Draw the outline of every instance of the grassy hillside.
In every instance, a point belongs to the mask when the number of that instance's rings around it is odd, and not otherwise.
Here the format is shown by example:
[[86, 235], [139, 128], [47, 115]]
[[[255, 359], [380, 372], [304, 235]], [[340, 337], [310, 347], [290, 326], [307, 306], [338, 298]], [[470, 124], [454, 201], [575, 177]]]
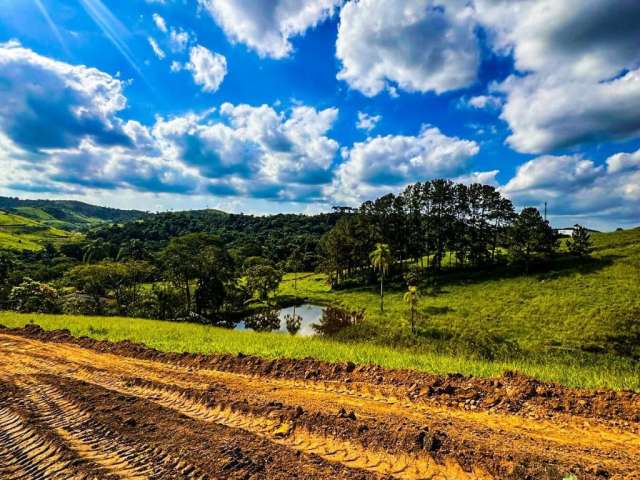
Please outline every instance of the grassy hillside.
[[418, 309], [419, 318], [417, 336], [410, 335], [408, 308], [403, 301], [404, 286], [390, 285], [385, 296], [385, 313], [380, 313], [378, 289], [370, 287], [331, 292], [322, 273], [301, 275], [296, 292], [292, 275], [288, 275], [280, 288], [280, 296], [296, 295], [320, 303], [335, 303], [356, 309], [364, 308], [367, 312], [364, 325], [346, 330], [342, 333], [343, 338], [372, 340], [381, 343], [398, 345], [433, 346], [449, 351], [458, 349], [490, 354], [494, 350], [516, 349], [520, 352], [536, 354], [557, 353], [580, 355], [584, 352], [604, 352], [640, 355], [640, 229], [593, 235], [594, 245], [593, 259], [586, 261], [567, 260], [557, 262], [552, 270], [526, 275], [505, 271], [452, 273], [439, 279], [436, 287], [422, 286]]
[[82, 202], [66, 200], [24, 200], [8, 197], [0, 197], [0, 209], [27, 218], [37, 221], [47, 226], [64, 230], [75, 230], [85, 227], [105, 223], [115, 223], [135, 220], [144, 216], [144, 212], [133, 210], [122, 210], [91, 205]]
[[0, 250], [12, 250], [17, 251], [28, 250], [32, 251], [39, 250], [49, 243], [55, 244], [75, 238], [80, 234], [73, 233], [49, 226], [48, 224], [34, 219], [11, 213], [0, 210]]

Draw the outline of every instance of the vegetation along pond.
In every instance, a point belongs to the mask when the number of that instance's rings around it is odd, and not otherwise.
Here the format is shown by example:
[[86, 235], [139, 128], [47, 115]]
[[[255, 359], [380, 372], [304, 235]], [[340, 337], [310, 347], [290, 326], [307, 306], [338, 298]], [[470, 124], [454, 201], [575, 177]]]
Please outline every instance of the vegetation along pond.
[[245, 318], [236, 324], [234, 328], [240, 330], [248, 329], [265, 332], [280, 332], [300, 336], [312, 336], [320, 334], [329, 335], [358, 322], [362, 318], [362, 313], [356, 312], [350, 312], [338, 308], [308, 304], [297, 305], [280, 309], [270, 309], [259, 312]]

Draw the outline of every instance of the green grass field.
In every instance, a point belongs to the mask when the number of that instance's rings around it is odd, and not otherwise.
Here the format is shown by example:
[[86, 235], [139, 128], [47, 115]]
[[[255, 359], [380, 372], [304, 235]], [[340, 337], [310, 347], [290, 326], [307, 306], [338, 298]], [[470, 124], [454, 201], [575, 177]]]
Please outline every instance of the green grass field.
[[66, 231], [46, 224], [37, 219], [0, 211], [0, 250], [5, 250], [20, 251], [25, 250], [34, 251], [42, 249], [48, 243], [55, 244], [76, 238], [79, 234]]
[[375, 364], [390, 368], [404, 368], [440, 374], [456, 372], [478, 376], [490, 376], [499, 375], [508, 370], [516, 370], [543, 380], [556, 382], [570, 386], [592, 388], [599, 387], [640, 390], [640, 365], [622, 359], [602, 356], [597, 363], [591, 361], [585, 364], [579, 357], [541, 357], [535, 361], [521, 359], [493, 362], [479, 359], [428, 352], [391, 348], [364, 342], [339, 342], [322, 338], [294, 337], [284, 334], [235, 331], [195, 324], [113, 317], [92, 317], [57, 315], [21, 314], [10, 312], [0, 312], [0, 324], [10, 327], [20, 327], [30, 323], [38, 324], [46, 330], [68, 328], [74, 335], [114, 341], [129, 339], [163, 351], [206, 353], [242, 353], [270, 358], [301, 358], [310, 357], [332, 362], [352, 361], [359, 364]]
[[418, 308], [420, 317], [417, 337], [411, 335], [408, 318], [408, 307], [402, 300], [404, 291], [400, 285], [390, 285], [385, 295], [385, 313], [380, 313], [378, 287], [331, 291], [323, 274], [300, 274], [296, 290], [292, 275], [287, 275], [278, 292], [282, 296], [298, 296], [320, 304], [338, 304], [355, 309], [365, 308], [366, 314], [365, 326], [344, 331], [344, 337], [377, 341], [395, 345], [416, 345], [446, 342], [452, 333], [468, 337], [505, 339], [515, 343], [520, 350], [533, 353], [576, 352], [609, 348], [612, 338], [619, 336], [621, 330], [640, 323], [640, 229], [594, 235], [593, 260], [577, 262], [573, 259], [558, 262], [553, 270], [527, 275], [514, 275], [509, 272], [454, 272], [439, 278], [436, 290], [422, 287]]

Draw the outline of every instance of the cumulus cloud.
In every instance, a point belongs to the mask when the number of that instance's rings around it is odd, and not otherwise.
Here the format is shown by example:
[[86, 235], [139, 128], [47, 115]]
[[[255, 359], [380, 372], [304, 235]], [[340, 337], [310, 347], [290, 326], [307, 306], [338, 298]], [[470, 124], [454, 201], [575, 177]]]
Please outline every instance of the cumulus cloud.
[[369, 132], [374, 129], [382, 118], [380, 115], [370, 115], [364, 112], [358, 112], [357, 116], [357, 120], [356, 127], [359, 129]]
[[191, 39], [189, 34], [186, 31], [173, 28], [171, 28], [169, 35], [169, 43], [170, 47], [173, 52], [183, 52], [188, 46]]
[[506, 140], [516, 150], [529, 153], [538, 153], [585, 143], [612, 139], [634, 137], [640, 135], [640, 69], [626, 73], [621, 77], [605, 82], [592, 82], [582, 79], [559, 78], [553, 75], [544, 76], [536, 74], [525, 77], [512, 76], [499, 87], [508, 97], [500, 117], [508, 122], [513, 133]]
[[340, 23], [336, 45], [336, 55], [343, 65], [337, 77], [347, 82], [351, 88], [358, 90], [369, 97], [396, 86], [403, 90], [411, 92], [433, 92], [440, 93], [465, 87], [474, 82], [480, 59], [479, 50], [476, 38], [473, 11], [465, 2], [456, 0], [445, 3], [428, 0], [399, 0], [392, 2], [381, 0], [362, 0], [347, 3], [341, 10]]
[[489, 171], [475, 171], [455, 177], [452, 180], [456, 182], [465, 184], [470, 185], [470, 184], [479, 183], [485, 185], [499, 186], [499, 183], [497, 179], [497, 175], [499, 174], [499, 170], [493, 170]]
[[549, 155], [538, 157], [525, 163], [518, 168], [515, 176], [504, 185], [503, 190], [518, 206], [539, 206], [548, 201], [552, 212], [558, 218], [568, 217], [574, 219], [583, 216], [595, 222], [599, 218], [630, 224], [636, 223], [640, 217], [640, 164], [637, 160], [640, 156], [640, 150], [633, 153], [619, 153], [608, 158], [605, 166], [599, 166], [594, 162], [579, 155], [555, 156]]
[[628, 171], [639, 170], [640, 168], [640, 150], [630, 153], [618, 153], [613, 155], [607, 159], [608, 171], [612, 173], [619, 173]]
[[[218, 109], [210, 109], [200, 114], [190, 114], [169, 118], [158, 117], [153, 125], [147, 126], [133, 120], [125, 121], [117, 115], [127, 106], [123, 91], [125, 84], [103, 72], [52, 60], [13, 43], [0, 45], [0, 76], [5, 80], [0, 95], [0, 158], [4, 169], [0, 187], [20, 189], [24, 191], [72, 192], [118, 190], [180, 194], [236, 196], [308, 202], [322, 198], [322, 188], [332, 180], [333, 164], [340, 145], [328, 135], [339, 112], [333, 108], [318, 110], [301, 104], [283, 112], [266, 105], [259, 106], [224, 104]], [[190, 66], [198, 83], [208, 90], [216, 89], [224, 76], [215, 54], [194, 48]]]
[[513, 52], [517, 69], [523, 72], [554, 72], [564, 76], [589, 78], [598, 81], [615, 75], [639, 61], [640, 31], [637, 27], [640, 16], [640, 3], [626, 0], [565, 0], [561, 2], [554, 0], [521, 0], [516, 2], [508, 0], [475, 0], [475, 7], [479, 22], [489, 30], [495, 49]]
[[345, 152], [346, 160], [338, 167], [334, 182], [327, 190], [333, 198], [350, 203], [358, 203], [365, 199], [371, 199], [377, 196], [402, 189], [407, 184], [439, 177], [450, 177], [462, 174], [467, 167], [469, 160], [479, 152], [479, 147], [475, 142], [447, 136], [434, 127], [425, 126], [417, 136], [390, 135], [370, 138], [363, 142], [355, 143], [351, 149]]
[[512, 132], [507, 141], [512, 148], [525, 153], [546, 153], [595, 141], [632, 138], [640, 135], [640, 60], [640, 3], [627, 0], [517, 0], [454, 0], [446, 3], [432, 0], [360, 0], [347, 3], [341, 10], [336, 55], [342, 65], [337, 77], [369, 97], [386, 90], [394, 95], [399, 91], [440, 93], [470, 86], [477, 78], [480, 54], [478, 29], [487, 34], [489, 47], [500, 54], [513, 56], [516, 73], [500, 84], [492, 86], [490, 94], [473, 97], [466, 102], [472, 108], [501, 110], [501, 118], [507, 122]]
[[43, 149], [72, 147], [76, 146], [85, 138], [91, 138], [94, 143], [106, 145], [130, 144], [131, 140], [123, 129], [123, 123], [116, 114], [126, 107], [122, 81], [98, 70], [81, 65], [74, 66], [44, 57], [14, 42], [0, 44], [0, 76], [2, 83], [0, 90], [0, 128], [13, 143], [22, 148], [35, 151]]
[[496, 88], [506, 95], [502, 118], [507, 121], [513, 133], [507, 142], [518, 151], [529, 153], [541, 153], [593, 141], [634, 137], [640, 134], [640, 63], [640, 31], [637, 27], [640, 20], [640, 3], [623, 0], [571, 0], [560, 2], [552, 0], [523, 0], [516, 2], [501, 0], [474, 0], [477, 20], [488, 32], [493, 46], [499, 51], [513, 54], [516, 67], [522, 74], [512, 76]]
[[293, 48], [290, 42], [291, 38], [304, 33], [307, 29], [312, 28], [333, 15], [337, 7], [342, 4], [345, 0], [274, 0], [266, 2], [251, 0], [199, 0], [200, 5], [205, 8], [224, 31], [228, 38], [235, 42], [243, 43], [263, 57], [282, 58], [286, 57], [292, 52]]
[[227, 63], [226, 59], [223, 55], [213, 52], [202, 46], [196, 45], [190, 49], [190, 59], [185, 68], [192, 73], [195, 83], [201, 86], [203, 91], [208, 92], [214, 92], [218, 90], [227, 73]]
[[246, 195], [264, 198], [297, 199], [318, 198], [321, 192], [320, 186], [331, 181], [333, 161], [339, 148], [338, 143], [326, 135], [331, 128], [338, 114], [337, 109], [330, 108], [320, 111], [304, 106], [297, 106], [288, 113], [278, 112], [269, 106], [233, 105], [225, 102], [220, 108], [218, 121], [206, 121], [195, 115], [184, 116], [164, 121], [160, 120], [152, 131], [165, 152], [199, 171], [201, 175], [210, 179], [225, 180], [225, 184]]

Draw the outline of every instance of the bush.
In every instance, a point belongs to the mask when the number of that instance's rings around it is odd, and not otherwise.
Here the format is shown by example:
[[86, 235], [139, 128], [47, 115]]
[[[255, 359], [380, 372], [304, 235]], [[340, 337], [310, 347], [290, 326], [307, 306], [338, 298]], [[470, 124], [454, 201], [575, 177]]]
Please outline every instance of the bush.
[[29, 278], [25, 278], [23, 282], [17, 286], [12, 288], [9, 298], [9, 302], [12, 308], [21, 313], [59, 313], [58, 298], [58, 294], [56, 290], [47, 284], [35, 281]]
[[104, 312], [105, 303], [103, 300], [91, 295], [80, 293], [70, 293], [62, 297], [60, 301], [60, 305], [62, 313], [72, 315], [102, 315]]

